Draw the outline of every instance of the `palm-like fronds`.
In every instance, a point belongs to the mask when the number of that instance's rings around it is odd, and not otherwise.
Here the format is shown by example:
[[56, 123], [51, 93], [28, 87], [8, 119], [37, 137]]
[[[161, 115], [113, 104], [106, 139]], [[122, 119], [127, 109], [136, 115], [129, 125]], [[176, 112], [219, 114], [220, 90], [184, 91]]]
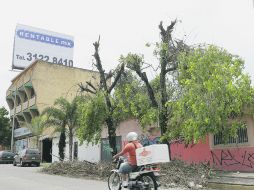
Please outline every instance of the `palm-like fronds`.
[[[44, 110], [42, 114], [47, 116], [46, 117], [45, 126], [50, 127], [54, 127], [56, 132], [57, 131], [63, 133], [67, 133], [69, 137], [69, 159], [72, 160], [72, 156], [73, 138], [74, 138], [75, 132], [78, 127], [78, 98], [74, 98], [71, 102], [61, 97], [56, 100], [54, 104], [54, 107], [49, 107]], [[59, 155], [60, 153], [60, 147], [59, 149]], [[63, 144], [63, 142], [60, 143]]]

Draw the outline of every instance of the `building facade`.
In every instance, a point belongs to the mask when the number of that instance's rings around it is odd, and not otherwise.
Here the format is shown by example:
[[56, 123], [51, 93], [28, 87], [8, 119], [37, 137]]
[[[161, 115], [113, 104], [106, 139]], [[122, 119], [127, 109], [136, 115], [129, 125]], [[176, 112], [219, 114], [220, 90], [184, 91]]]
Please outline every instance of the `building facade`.
[[[85, 141], [82, 145], [76, 137], [74, 140], [74, 153], [73, 158], [81, 161], [85, 160], [91, 162], [108, 161], [112, 161], [110, 148], [108, 140], [108, 134], [106, 126], [102, 131], [101, 136], [101, 140], [98, 145], [87, 144]], [[160, 133], [158, 128], [153, 126], [147, 126], [145, 130], [142, 128], [137, 120], [133, 119], [130, 119], [120, 122], [116, 130], [117, 148], [119, 152], [127, 143], [126, 135], [130, 132], [137, 132], [139, 136], [139, 139], [143, 145], [153, 144], [157, 143]], [[58, 145], [59, 137], [55, 137], [53, 140], [53, 146], [52, 151], [54, 155], [58, 155]], [[68, 147], [68, 143], [65, 150], [65, 157], [68, 158], [69, 154]], [[52, 161], [58, 161], [59, 159], [55, 156]], [[152, 129], [152, 133], [151, 130], [146, 129]]]
[[170, 145], [171, 151], [171, 159], [179, 159], [191, 164], [192, 163], [196, 164], [200, 163], [204, 163], [208, 164], [214, 168], [219, 170], [230, 171], [241, 171], [254, 172], [254, 121], [253, 117], [246, 117], [242, 119], [244, 121], [247, 127], [238, 129], [237, 133], [237, 137], [231, 137], [227, 143], [223, 143], [222, 135], [214, 135], [210, 134], [202, 141], [196, 144], [191, 144], [187, 146], [183, 143], [174, 143]]
[[45, 161], [51, 161], [50, 155], [49, 155], [52, 149], [52, 138], [57, 134], [53, 134], [53, 130], [49, 128], [44, 131], [39, 144], [37, 142], [37, 137], [34, 137], [33, 135], [27, 127], [28, 124], [31, 123], [32, 118], [39, 116], [42, 111], [47, 107], [53, 106], [56, 99], [60, 97], [64, 97], [68, 100], [72, 100], [77, 95], [79, 88], [78, 84], [87, 81], [91, 81], [96, 86], [99, 82], [98, 73], [93, 71], [49, 63], [37, 60], [15, 77], [12, 82], [6, 93], [6, 98], [10, 111], [11, 122], [14, 126], [14, 140], [15, 144], [14, 148], [16, 152], [26, 147], [33, 148], [40, 148]]

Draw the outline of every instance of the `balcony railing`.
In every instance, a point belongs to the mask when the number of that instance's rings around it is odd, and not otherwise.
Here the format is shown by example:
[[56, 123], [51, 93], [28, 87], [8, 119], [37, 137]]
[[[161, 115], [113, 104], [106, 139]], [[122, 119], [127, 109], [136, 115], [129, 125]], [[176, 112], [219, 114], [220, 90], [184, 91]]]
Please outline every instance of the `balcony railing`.
[[35, 96], [29, 100], [29, 107], [33, 106], [34, 104], [35, 106], [36, 101], [36, 97]]
[[22, 109], [22, 106], [20, 105], [16, 107], [16, 113], [20, 113]]
[[22, 109], [24, 110], [28, 108], [28, 101], [24, 102], [22, 105]]

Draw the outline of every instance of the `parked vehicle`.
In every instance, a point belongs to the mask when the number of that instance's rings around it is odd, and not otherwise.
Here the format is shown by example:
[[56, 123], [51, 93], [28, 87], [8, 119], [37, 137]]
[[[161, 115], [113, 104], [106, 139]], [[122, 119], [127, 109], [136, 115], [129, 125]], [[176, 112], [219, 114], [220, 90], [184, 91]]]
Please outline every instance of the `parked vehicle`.
[[13, 166], [14, 165], [15, 167], [17, 164], [21, 164], [19, 165], [22, 166], [22, 167], [26, 165], [31, 166], [33, 164], [37, 166], [40, 166], [41, 158], [41, 157], [40, 153], [38, 149], [24, 149], [14, 156]]
[[10, 163], [13, 163], [15, 154], [10, 151], [0, 151], [0, 163], [8, 163], [6, 164]]
[[[158, 178], [159, 178], [159, 169], [152, 165], [143, 165], [145, 166], [140, 166], [135, 169], [134, 171], [129, 174], [129, 184], [127, 188], [131, 190], [157, 190], [160, 185]], [[116, 165], [116, 169], [112, 171], [108, 179], [108, 184], [109, 190], [121, 190], [122, 188], [122, 181], [121, 176], [118, 171], [120, 167], [121, 163], [125, 161], [123, 157], [120, 157], [116, 162], [115, 160]]]

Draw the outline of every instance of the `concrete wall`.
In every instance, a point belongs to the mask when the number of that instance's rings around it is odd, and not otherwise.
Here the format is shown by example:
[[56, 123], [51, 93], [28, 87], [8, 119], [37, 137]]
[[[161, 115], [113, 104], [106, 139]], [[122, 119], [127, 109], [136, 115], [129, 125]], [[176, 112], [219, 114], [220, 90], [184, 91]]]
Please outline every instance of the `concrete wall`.
[[[134, 131], [138, 133], [139, 135], [143, 134], [143, 131], [137, 120], [131, 119], [124, 121], [119, 124], [119, 128], [118, 126], [116, 130], [116, 135], [118, 136], [122, 136], [122, 140], [125, 141], [126, 139], [126, 135], [130, 132]], [[107, 128], [104, 128], [102, 132], [102, 138], [106, 138], [108, 137], [108, 133]]]
[[253, 145], [254, 135], [253, 131], [254, 129], [254, 122], [252, 118], [246, 118], [244, 119], [248, 127], [248, 137], [249, 141], [248, 143], [238, 144], [219, 145], [213, 146], [213, 135], [209, 135], [204, 142], [200, 141], [198, 144], [194, 144], [186, 146], [181, 143], [174, 143], [170, 145], [171, 151], [171, 159], [179, 159], [184, 161], [188, 163], [209, 163], [213, 167], [220, 170], [231, 171], [243, 171], [254, 172], [254, 143]]
[[[79, 143], [78, 150], [78, 160], [83, 161], [81, 160], [86, 160], [92, 162], [97, 162], [101, 160], [101, 144], [95, 145], [89, 144], [88, 146], [85, 141], [82, 145], [81, 145], [78, 139], [76, 137], [74, 141]], [[149, 136], [149, 133], [143, 130], [142, 129], [139, 124], [137, 120], [130, 119], [120, 123], [119, 126], [116, 131], [116, 135], [122, 137], [122, 148], [127, 143], [126, 139], [126, 135], [130, 132], [134, 131], [138, 133], [140, 137]], [[54, 137], [52, 143], [53, 141], [52, 148], [52, 154], [58, 156], [58, 145], [59, 137]], [[65, 151], [65, 155], [67, 159], [69, 156], [68, 137], [67, 137], [66, 141], [67, 143]], [[102, 132], [102, 138], [107, 138], [108, 136], [107, 130], [105, 127]], [[52, 162], [60, 160], [58, 158], [53, 156]]]
[[[91, 162], [99, 162], [100, 160], [100, 144], [98, 145], [87, 144], [85, 141], [81, 146], [80, 141], [77, 140], [79, 139], [75, 139], [74, 142], [78, 142], [79, 146], [78, 147], [78, 159], [79, 161], [83, 161], [85, 160]], [[52, 154], [56, 156], [52, 156], [52, 162], [59, 161], [58, 148], [59, 137], [55, 137], [52, 141]], [[66, 143], [65, 154], [66, 160], [68, 160], [69, 156], [69, 148], [68, 139], [66, 139], [67, 145]]]
[[35, 65], [33, 69], [32, 82], [36, 95], [36, 104], [40, 113], [48, 106], [52, 106], [57, 98], [63, 97], [70, 101], [78, 94], [79, 87], [78, 84], [83, 83], [87, 81], [91, 81], [94, 86], [98, 86], [99, 80], [98, 73], [93, 71], [85, 70], [77, 68], [73, 68], [59, 65], [41, 62]]

